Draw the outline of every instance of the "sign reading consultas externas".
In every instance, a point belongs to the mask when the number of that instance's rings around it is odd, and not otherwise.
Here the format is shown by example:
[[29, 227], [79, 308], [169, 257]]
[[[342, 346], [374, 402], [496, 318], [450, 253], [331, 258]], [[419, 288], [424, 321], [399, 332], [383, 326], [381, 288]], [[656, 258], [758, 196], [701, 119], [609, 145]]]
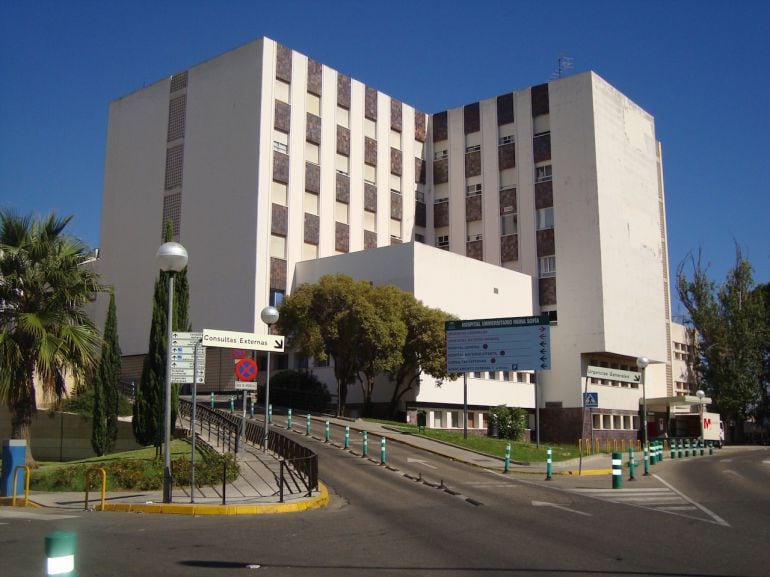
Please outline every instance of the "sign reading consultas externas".
[[278, 335], [269, 335], [218, 330], [204, 329], [202, 333], [202, 346], [207, 347], [212, 347], [257, 350], [276, 352], [283, 352], [284, 348], [284, 336]]
[[513, 371], [550, 370], [550, 325], [547, 316], [530, 316], [471, 320], [449, 321], [445, 323], [447, 372], [457, 373], [491, 371]]

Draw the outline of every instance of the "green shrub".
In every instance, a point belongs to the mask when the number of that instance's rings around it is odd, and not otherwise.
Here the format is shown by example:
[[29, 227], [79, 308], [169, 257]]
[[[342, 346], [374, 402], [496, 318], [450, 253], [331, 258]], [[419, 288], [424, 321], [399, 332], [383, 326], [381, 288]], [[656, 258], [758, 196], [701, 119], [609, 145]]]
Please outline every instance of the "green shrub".
[[325, 385], [312, 373], [307, 371], [286, 370], [271, 376], [270, 391], [270, 402], [275, 405], [319, 412], [326, 410], [330, 402], [331, 397]]
[[527, 421], [527, 412], [521, 408], [514, 408], [503, 405], [500, 405], [490, 409], [491, 418], [497, 422], [499, 431], [499, 437], [517, 441], [521, 440], [526, 429]]
[[[81, 388], [75, 392], [75, 394], [65, 399], [62, 403], [62, 410], [88, 417], [92, 416], [94, 397], [93, 389], [89, 388]], [[132, 415], [132, 406], [130, 400], [121, 394], [119, 395], [118, 416], [128, 416]]]

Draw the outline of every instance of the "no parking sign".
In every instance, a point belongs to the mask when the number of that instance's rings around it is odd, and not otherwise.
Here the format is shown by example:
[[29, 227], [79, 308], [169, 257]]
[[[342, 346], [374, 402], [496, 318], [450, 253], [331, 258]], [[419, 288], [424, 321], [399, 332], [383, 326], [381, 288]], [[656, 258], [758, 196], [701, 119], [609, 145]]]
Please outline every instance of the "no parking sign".
[[235, 365], [235, 373], [238, 380], [243, 381], [253, 381], [256, 379], [258, 371], [257, 363], [251, 359], [240, 359]]

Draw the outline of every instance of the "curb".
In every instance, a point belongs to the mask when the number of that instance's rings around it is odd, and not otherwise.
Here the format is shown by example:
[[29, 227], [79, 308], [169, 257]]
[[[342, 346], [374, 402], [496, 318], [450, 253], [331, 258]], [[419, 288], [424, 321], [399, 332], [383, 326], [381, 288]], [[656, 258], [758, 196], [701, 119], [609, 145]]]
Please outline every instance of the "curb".
[[199, 516], [210, 515], [220, 515], [224, 516], [290, 513], [325, 507], [329, 501], [329, 493], [326, 485], [319, 481], [319, 494], [311, 499], [289, 503], [216, 505], [206, 504], [149, 503], [105, 503], [103, 511], [160, 514], [195, 515]]

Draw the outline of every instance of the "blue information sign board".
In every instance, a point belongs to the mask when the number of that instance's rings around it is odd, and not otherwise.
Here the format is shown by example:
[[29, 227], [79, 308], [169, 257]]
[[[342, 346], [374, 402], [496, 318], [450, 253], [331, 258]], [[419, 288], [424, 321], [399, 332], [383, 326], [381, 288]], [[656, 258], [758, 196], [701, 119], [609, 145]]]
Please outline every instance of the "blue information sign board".
[[550, 323], [547, 316], [531, 316], [488, 319], [449, 321], [445, 323], [447, 371], [454, 373], [493, 371], [513, 371], [550, 370]]
[[598, 392], [585, 392], [583, 395], [583, 404], [584, 408], [598, 408]]

